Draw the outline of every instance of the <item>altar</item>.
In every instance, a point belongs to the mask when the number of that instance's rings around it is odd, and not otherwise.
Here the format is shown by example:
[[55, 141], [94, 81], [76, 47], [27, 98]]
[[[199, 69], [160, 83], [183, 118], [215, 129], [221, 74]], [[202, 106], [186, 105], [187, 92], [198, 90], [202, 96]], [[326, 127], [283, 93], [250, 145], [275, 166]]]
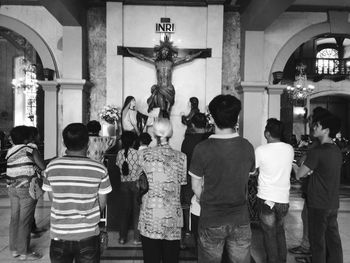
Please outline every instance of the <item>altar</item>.
[[[174, 135], [170, 142], [171, 146], [176, 149], [180, 149], [186, 127], [181, 122], [181, 113], [188, 113], [190, 109], [188, 105], [189, 98], [194, 96], [199, 99], [199, 108], [203, 113], [211, 99], [222, 92], [222, 79], [223, 13], [223, 5], [211, 4], [204, 6], [173, 6], [155, 5], [151, 6], [137, 5], [127, 5], [121, 2], [107, 2], [106, 33], [107, 37], [106, 76], [106, 104], [121, 106], [128, 95], [134, 96], [137, 104], [136, 108], [143, 114], [148, 114], [148, 107], [147, 100], [151, 94], [151, 88], [157, 81], [155, 66], [130, 55], [120, 52], [120, 47], [125, 47], [132, 51], [139, 52], [143, 50], [151, 50], [147, 56], [151, 58], [153, 49], [168, 36], [174, 47], [179, 51], [175, 60], [200, 50], [210, 50], [210, 55], [201, 56], [174, 68], [172, 73], [171, 80], [175, 90], [174, 101], [170, 113], [170, 119], [174, 128]], [[168, 21], [171, 27], [160, 27], [164, 21]]]

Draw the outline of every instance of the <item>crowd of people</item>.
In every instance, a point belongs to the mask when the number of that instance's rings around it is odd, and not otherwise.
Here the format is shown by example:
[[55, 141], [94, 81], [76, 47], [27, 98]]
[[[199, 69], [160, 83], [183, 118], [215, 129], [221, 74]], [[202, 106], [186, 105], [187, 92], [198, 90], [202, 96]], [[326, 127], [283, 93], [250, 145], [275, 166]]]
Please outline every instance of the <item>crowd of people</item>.
[[[191, 98], [191, 112], [181, 119], [187, 128], [180, 152], [168, 145], [173, 133], [173, 126], [168, 118], [153, 118], [152, 123], [155, 146], [149, 147], [152, 137], [146, 131], [148, 120], [136, 112], [136, 100], [131, 96], [127, 98], [122, 111], [122, 126], [121, 145], [116, 157], [116, 164], [120, 172], [120, 185], [119, 190], [123, 203], [119, 213], [120, 218], [119, 241], [121, 245], [127, 243], [129, 227], [133, 228], [133, 244], [142, 246], [144, 263], [179, 263], [180, 242], [184, 234], [194, 236], [197, 256], [200, 263], [239, 262], [243, 263], [254, 262], [251, 255], [251, 216], [249, 212], [253, 207], [259, 216], [267, 263], [287, 262], [287, 247], [284, 226], [284, 221], [289, 209], [290, 180], [294, 155], [293, 147], [282, 140], [284, 131], [282, 122], [273, 118], [267, 120], [264, 133], [267, 143], [256, 148], [246, 139], [239, 136], [236, 125], [241, 109], [241, 101], [230, 95], [218, 95], [208, 104], [209, 115], [199, 112], [197, 98]], [[30, 182], [34, 175], [43, 180], [42, 189], [48, 193], [51, 201], [50, 238], [50, 260], [55, 263], [84, 262], [100, 262], [100, 226], [101, 214], [106, 206], [107, 195], [112, 191], [108, 170], [103, 163], [104, 153], [116, 143], [115, 139], [98, 136], [102, 126], [96, 121], [91, 121], [86, 125], [79, 123], [70, 123], [62, 132], [65, 149], [64, 155], [53, 159], [46, 165], [36, 146], [37, 130], [26, 126], [16, 126], [11, 132], [12, 147], [7, 152], [7, 178], [11, 209], [9, 248], [13, 257], [23, 261], [40, 259], [43, 255], [29, 250], [30, 233], [33, 226], [36, 201], [30, 194]], [[289, 252], [302, 255], [296, 258], [297, 262], [332, 263], [343, 263], [342, 249], [337, 220], [342, 153], [333, 140], [340, 129], [340, 120], [325, 109], [316, 109], [309, 121], [314, 142], [298, 165], [296, 178], [303, 178], [303, 188], [305, 203], [302, 214], [304, 233], [300, 246], [291, 248]], [[248, 181], [251, 177], [257, 178], [256, 204], [247, 199]], [[140, 195], [140, 176], [146, 177], [147, 189]], [[215, 129], [208, 129], [208, 120], [214, 125]]]

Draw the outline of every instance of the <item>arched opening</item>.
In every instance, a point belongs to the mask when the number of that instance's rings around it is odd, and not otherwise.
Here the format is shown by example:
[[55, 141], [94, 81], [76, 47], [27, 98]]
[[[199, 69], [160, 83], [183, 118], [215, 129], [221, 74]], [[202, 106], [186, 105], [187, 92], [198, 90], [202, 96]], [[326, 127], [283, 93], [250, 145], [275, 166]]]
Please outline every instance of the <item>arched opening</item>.
[[6, 138], [10, 131], [14, 126], [21, 125], [33, 126], [37, 127], [42, 138], [44, 133], [44, 93], [41, 86], [37, 84], [37, 80], [43, 80], [44, 78], [42, 61], [38, 53], [27, 39], [13, 31], [4, 27], [0, 27], [0, 43], [1, 57], [0, 74], [3, 78], [0, 78], [0, 130], [7, 136], [1, 141], [2, 149], [9, 146]]
[[[341, 92], [344, 94], [350, 94], [350, 39], [349, 35], [335, 34], [321, 34], [301, 44], [290, 56], [283, 69], [283, 76], [280, 84], [293, 85], [296, 78], [296, 68], [300, 63], [306, 66], [307, 85], [311, 84], [314, 88], [311, 95], [327, 92], [331, 95]], [[298, 141], [305, 135], [308, 135], [309, 128], [306, 119], [307, 115], [311, 113], [313, 108], [312, 99], [308, 105], [307, 100], [303, 99], [298, 101], [291, 97], [289, 92], [285, 90], [281, 98], [281, 118], [286, 124], [286, 136], [289, 140], [295, 135]], [[345, 119], [348, 123], [348, 118]]]

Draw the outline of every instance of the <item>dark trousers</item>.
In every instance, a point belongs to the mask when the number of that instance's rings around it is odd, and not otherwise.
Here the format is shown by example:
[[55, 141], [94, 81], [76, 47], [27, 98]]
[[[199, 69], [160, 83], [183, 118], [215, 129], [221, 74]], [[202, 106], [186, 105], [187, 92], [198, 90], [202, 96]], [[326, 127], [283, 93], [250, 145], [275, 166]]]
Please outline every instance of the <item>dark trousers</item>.
[[289, 204], [275, 203], [272, 209], [268, 205], [264, 203], [266, 201], [259, 198], [258, 199], [259, 215], [261, 222], [262, 230], [263, 234], [264, 246], [267, 257], [267, 263], [276, 263], [287, 262], [287, 251], [285, 234], [284, 225], [284, 219], [288, 212]]
[[158, 239], [152, 239], [145, 237], [141, 235], [142, 246], [143, 250], [143, 257], [144, 263], [177, 263], [179, 262], [180, 240], [173, 240], [173, 241]]
[[308, 238], [309, 233], [308, 226], [308, 212], [307, 203], [306, 199], [305, 199], [303, 207], [301, 214], [301, 217], [303, 225], [303, 233], [302, 240], [300, 246], [308, 250], [310, 249], [309, 236]]
[[227, 224], [223, 225], [211, 227], [207, 227], [199, 226], [198, 235], [199, 235], [198, 242], [198, 262], [203, 263], [221, 263], [224, 247], [228, 256], [227, 257], [231, 262], [250, 263], [251, 258], [250, 254], [251, 238], [251, 230], [249, 224], [243, 225]]
[[36, 200], [32, 199], [29, 193], [28, 188], [24, 187], [21, 188], [9, 187], [8, 190], [11, 206], [11, 217], [9, 231], [9, 247], [11, 251], [17, 251], [18, 254], [27, 255], [30, 243], [30, 235], [32, 223], [34, 215]]
[[100, 263], [100, 243], [99, 236], [94, 236], [81, 240], [77, 241], [61, 240], [56, 240], [52, 239], [50, 247], [50, 257], [51, 263], [72, 263], [74, 259], [76, 263]]
[[312, 261], [316, 263], [343, 263], [343, 257], [342, 246], [338, 226], [337, 217], [338, 213], [338, 209], [317, 209], [308, 207], [309, 231], [309, 239], [311, 247]]
[[140, 237], [138, 229], [138, 223], [140, 210], [140, 206], [137, 200], [138, 190], [137, 192], [136, 182], [122, 182], [120, 186], [121, 197], [123, 201], [121, 208], [120, 219], [120, 238], [126, 239], [127, 237], [129, 227], [130, 217], [132, 214], [132, 220], [134, 232], [134, 240], [138, 240]]

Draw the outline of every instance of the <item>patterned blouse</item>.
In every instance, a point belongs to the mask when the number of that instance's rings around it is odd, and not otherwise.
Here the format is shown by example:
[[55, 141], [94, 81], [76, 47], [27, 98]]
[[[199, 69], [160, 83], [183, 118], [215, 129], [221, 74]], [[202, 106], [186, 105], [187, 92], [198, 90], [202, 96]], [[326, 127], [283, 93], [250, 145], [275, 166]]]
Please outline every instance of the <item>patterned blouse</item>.
[[122, 173], [122, 165], [125, 160], [125, 158], [124, 154], [125, 150], [123, 149], [118, 152], [116, 159], [116, 165], [119, 167], [121, 176], [121, 182], [132, 182], [137, 180], [138, 179], [141, 172], [139, 162], [139, 152], [136, 150], [132, 148], [128, 149], [127, 162], [129, 166], [129, 175], [125, 176]]
[[183, 218], [180, 200], [180, 191], [181, 185], [187, 184], [186, 177], [187, 165], [186, 154], [173, 150], [170, 146], [166, 145], [144, 149], [140, 154], [140, 163], [143, 170], [146, 173], [149, 184], [149, 191], [143, 196], [139, 220], [138, 228], [143, 236], [153, 239], [181, 240], [181, 229], [183, 225]]
[[7, 162], [7, 168], [6, 172], [7, 176], [7, 184], [16, 187], [24, 186], [28, 186], [28, 177], [33, 176], [35, 173], [33, 159], [29, 156], [32, 156], [33, 148], [27, 145], [23, 144], [18, 144], [20, 145], [15, 145], [9, 149], [6, 156]]
[[103, 160], [104, 155], [107, 149], [114, 145], [116, 141], [116, 137], [101, 136], [89, 136], [89, 143], [87, 153], [87, 157], [91, 158], [90, 159], [102, 162]]

